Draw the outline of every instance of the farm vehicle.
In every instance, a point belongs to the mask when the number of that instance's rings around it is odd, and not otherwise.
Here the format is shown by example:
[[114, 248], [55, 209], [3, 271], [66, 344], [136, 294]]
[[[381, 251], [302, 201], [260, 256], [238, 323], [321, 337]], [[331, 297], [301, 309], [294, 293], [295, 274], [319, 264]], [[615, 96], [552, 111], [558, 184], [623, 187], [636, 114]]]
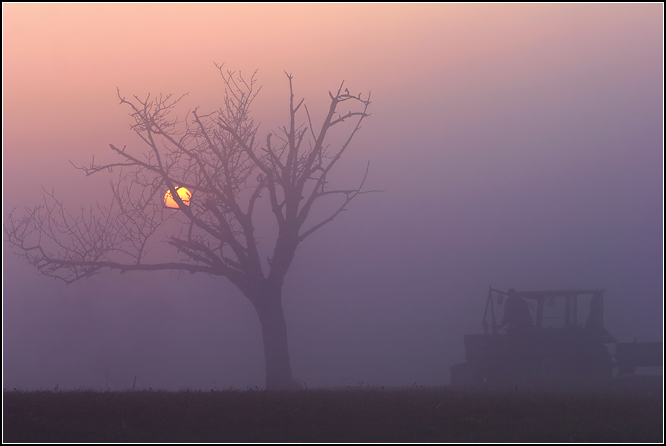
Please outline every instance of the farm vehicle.
[[[604, 289], [590, 289], [537, 291], [502, 291], [489, 287], [482, 323], [484, 333], [464, 335], [466, 362], [451, 366], [451, 386], [455, 388], [585, 388], [602, 385], [614, 378], [613, 369], [617, 369], [617, 376], [634, 374], [637, 367], [663, 367], [663, 342], [618, 342], [604, 327]], [[614, 347], [614, 353], [609, 352], [609, 347]]]

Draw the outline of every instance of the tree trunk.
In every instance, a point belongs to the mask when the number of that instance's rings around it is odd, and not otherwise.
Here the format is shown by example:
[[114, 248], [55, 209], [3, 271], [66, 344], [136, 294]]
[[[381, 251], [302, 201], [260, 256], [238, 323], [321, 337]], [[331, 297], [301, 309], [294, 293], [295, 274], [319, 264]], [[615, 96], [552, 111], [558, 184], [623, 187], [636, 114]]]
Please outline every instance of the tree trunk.
[[281, 290], [277, 289], [264, 294], [257, 298], [251, 299], [258, 314], [262, 329], [266, 372], [266, 390], [278, 390], [295, 389], [299, 387], [292, 377], [288, 347], [287, 330], [281, 300]]

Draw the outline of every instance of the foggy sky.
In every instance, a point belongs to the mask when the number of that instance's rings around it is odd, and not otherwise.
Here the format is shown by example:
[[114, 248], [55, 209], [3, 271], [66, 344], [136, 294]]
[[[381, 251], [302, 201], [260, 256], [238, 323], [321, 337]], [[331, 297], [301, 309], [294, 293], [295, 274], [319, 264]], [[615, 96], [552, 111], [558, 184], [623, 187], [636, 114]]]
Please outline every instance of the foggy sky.
[[[3, 4], [3, 216], [13, 208], [39, 204], [43, 187], [54, 190], [72, 208], [109, 198], [108, 175], [87, 178], [70, 165], [112, 159], [108, 144], [141, 149], [116, 94], [189, 93], [180, 112], [195, 106], [211, 111], [220, 105], [224, 89], [213, 62], [256, 75], [263, 87], [253, 110], [262, 135], [284, 123], [288, 108], [288, 85], [284, 70], [293, 74], [296, 98], [304, 97], [317, 122], [324, 118], [329, 92], [343, 80], [352, 93], [373, 91], [370, 113], [331, 180], [336, 184], [356, 186], [370, 160], [367, 187], [385, 192], [358, 196], [338, 218], [300, 245], [283, 289], [293, 374], [310, 387], [359, 385], [396, 386], [449, 384], [449, 366], [464, 361], [462, 334], [479, 332], [487, 287], [529, 289], [605, 288], [606, 329], [621, 341], [663, 339], [663, 6], [659, 4], [508, 5], [476, 4], [247, 5]], [[262, 387], [265, 380], [260, 326], [251, 304], [223, 278], [175, 273], [111, 273], [69, 285], [39, 276], [3, 245], [3, 388], [131, 388], [135, 377], [137, 388], [193, 389]]]

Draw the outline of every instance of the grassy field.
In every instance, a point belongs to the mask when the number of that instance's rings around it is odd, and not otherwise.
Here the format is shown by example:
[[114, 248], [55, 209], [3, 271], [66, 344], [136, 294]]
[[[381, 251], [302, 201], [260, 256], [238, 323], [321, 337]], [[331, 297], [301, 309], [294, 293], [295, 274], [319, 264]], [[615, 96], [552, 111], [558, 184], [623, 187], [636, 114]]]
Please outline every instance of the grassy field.
[[592, 392], [562, 393], [545, 393], [516, 390], [510, 392], [456, 391], [445, 388], [415, 388], [407, 389], [355, 388], [277, 392], [256, 390], [238, 391], [139, 391], [105, 392], [87, 390], [75, 391], [5, 391], [3, 395], [3, 442], [627, 442], [663, 442], [663, 392], [660, 377]]

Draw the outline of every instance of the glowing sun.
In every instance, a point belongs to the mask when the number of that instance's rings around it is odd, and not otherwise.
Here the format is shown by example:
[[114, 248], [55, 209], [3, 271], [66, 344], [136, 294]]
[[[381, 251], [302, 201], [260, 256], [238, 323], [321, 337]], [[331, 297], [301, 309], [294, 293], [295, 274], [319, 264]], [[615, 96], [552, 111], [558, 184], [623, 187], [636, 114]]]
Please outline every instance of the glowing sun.
[[[190, 200], [193, 194], [189, 190], [183, 187], [175, 187], [179, 197], [186, 206], [190, 206]], [[164, 197], [165, 206], [168, 208], [177, 210], [180, 208], [178, 204], [175, 200], [170, 190], [168, 190]]]

